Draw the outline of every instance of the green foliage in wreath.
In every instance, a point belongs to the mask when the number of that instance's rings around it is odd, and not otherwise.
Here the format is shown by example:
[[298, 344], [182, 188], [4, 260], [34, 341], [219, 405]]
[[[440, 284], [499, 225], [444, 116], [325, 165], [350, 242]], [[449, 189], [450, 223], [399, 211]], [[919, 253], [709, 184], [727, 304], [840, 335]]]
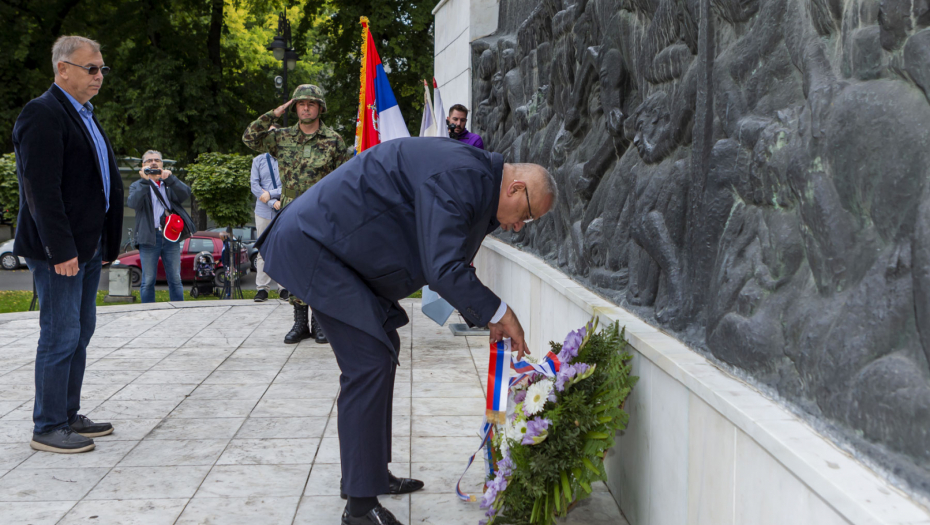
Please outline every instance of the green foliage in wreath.
[[[591, 375], [580, 374], [561, 391], [553, 390], [557, 401], [548, 401], [537, 417], [551, 420], [547, 434], [538, 444], [524, 445], [506, 432], [499, 432], [495, 440], [494, 457], [497, 462], [503, 460], [499, 440], [507, 438], [512, 469], [504, 490], [500, 491], [494, 501], [490, 523], [523, 525], [528, 524], [551, 524], [557, 516], [565, 516], [571, 505], [591, 495], [593, 482], [607, 481], [603, 463], [605, 452], [615, 444], [614, 436], [628, 424], [629, 416], [621, 407], [639, 378], [631, 375], [630, 359], [623, 331], [616, 322], [600, 332], [596, 332], [596, 319], [589, 324], [577, 355], [571, 362], [589, 364]], [[560, 353], [562, 344], [550, 343], [553, 353]]]

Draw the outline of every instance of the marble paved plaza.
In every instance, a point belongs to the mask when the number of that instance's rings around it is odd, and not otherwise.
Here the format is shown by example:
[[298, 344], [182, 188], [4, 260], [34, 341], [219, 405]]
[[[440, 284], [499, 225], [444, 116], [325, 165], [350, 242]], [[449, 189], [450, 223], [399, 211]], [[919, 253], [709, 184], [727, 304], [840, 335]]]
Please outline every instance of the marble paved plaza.
[[[0, 315], [0, 518], [2, 524], [316, 524], [339, 524], [344, 502], [339, 496], [340, 471], [337, 420], [338, 366], [329, 346], [306, 341], [298, 345], [283, 345], [282, 338], [292, 322], [292, 307], [277, 301], [262, 303], [236, 301], [158, 305], [159, 310], [136, 307], [101, 307], [96, 333], [89, 348], [81, 411], [94, 420], [114, 422], [115, 434], [96, 439], [96, 451], [68, 456], [35, 451], [29, 447], [34, 390], [33, 375], [39, 321], [28, 314]], [[475, 445], [485, 403], [482, 385], [488, 350], [485, 338], [453, 337], [447, 327], [439, 327], [420, 313], [418, 300], [404, 301], [412, 322], [401, 330], [402, 348], [394, 395], [393, 474], [425, 480], [425, 489], [412, 495], [380, 498], [404, 524], [476, 524], [483, 514], [476, 504], [458, 501], [453, 487]], [[627, 524], [603, 484], [563, 522], [577, 524]], [[466, 476], [468, 492], [478, 493], [483, 480], [480, 463]]]

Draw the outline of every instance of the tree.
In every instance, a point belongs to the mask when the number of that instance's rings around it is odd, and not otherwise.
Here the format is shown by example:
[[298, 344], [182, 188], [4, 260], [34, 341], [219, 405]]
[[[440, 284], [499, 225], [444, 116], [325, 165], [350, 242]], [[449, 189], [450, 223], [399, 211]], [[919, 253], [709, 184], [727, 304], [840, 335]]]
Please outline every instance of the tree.
[[194, 164], [188, 165], [187, 178], [194, 196], [200, 202], [202, 207], [217, 224], [229, 228], [246, 224], [252, 219], [252, 197], [250, 186], [251, 157], [237, 154], [204, 153], [199, 156]]
[[[254, 1], [255, 6], [234, 0], [0, 0], [0, 49], [0, 125], [0, 152], [12, 151], [11, 135], [13, 123], [26, 102], [40, 95], [52, 82], [51, 45], [62, 34], [81, 34], [102, 43], [104, 59], [114, 70], [106, 79], [100, 94], [92, 100], [96, 113], [119, 155], [138, 156], [147, 149], [157, 149], [185, 165], [205, 151], [248, 152], [240, 140], [243, 131], [258, 115], [278, 105], [273, 80], [282, 67], [265, 48], [277, 29], [277, 2]], [[324, 69], [310, 49], [298, 48], [303, 58], [289, 75], [294, 83], [317, 82]], [[301, 3], [288, 10], [294, 23], [302, 23], [303, 9]]]
[[[309, 39], [315, 30], [319, 39], [315, 44], [322, 62], [331, 68], [331, 74], [323, 78], [323, 86], [326, 90], [328, 112], [325, 122], [336, 129], [349, 144], [353, 144], [358, 105], [361, 35], [360, 16], [369, 17], [372, 36], [385, 68], [390, 70], [388, 76], [402, 114], [412, 135], [417, 135], [419, 128], [419, 116], [422, 112], [423, 100], [421, 79], [431, 79], [433, 75], [433, 17], [431, 12], [436, 0], [307, 0], [304, 17], [298, 29], [298, 37], [304, 48], [311, 48]], [[331, 13], [321, 25], [311, 25], [322, 15]]]
[[9, 221], [14, 230], [17, 225], [18, 214], [19, 208], [19, 189], [16, 171], [14, 154], [5, 154], [0, 157], [0, 215], [5, 221]]

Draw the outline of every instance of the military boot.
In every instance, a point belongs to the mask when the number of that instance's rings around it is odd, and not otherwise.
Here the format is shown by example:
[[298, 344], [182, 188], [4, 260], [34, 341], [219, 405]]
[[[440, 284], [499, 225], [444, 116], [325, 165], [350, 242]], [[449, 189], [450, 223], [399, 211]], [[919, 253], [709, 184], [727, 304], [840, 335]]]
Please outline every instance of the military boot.
[[311, 315], [311, 331], [315, 340], [319, 344], [327, 344], [328, 341], [322, 328], [318, 323], [315, 316]]
[[300, 305], [294, 304], [294, 324], [292, 328], [286, 335], [284, 340], [285, 344], [296, 344], [303, 340], [311, 337], [308, 320], [309, 314], [308, 312], [309, 308], [306, 304]]

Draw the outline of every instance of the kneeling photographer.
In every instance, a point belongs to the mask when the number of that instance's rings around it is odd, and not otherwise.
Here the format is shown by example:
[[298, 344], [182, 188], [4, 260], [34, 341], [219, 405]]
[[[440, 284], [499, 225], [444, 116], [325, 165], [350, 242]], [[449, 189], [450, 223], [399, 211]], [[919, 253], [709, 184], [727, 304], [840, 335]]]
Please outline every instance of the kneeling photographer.
[[141, 179], [132, 183], [129, 190], [128, 205], [135, 210], [136, 235], [134, 243], [139, 250], [142, 267], [142, 278], [140, 292], [142, 303], [155, 302], [155, 283], [157, 275], [159, 257], [162, 261], [169, 289], [170, 301], [183, 301], [183, 287], [180, 274], [180, 251], [183, 239], [176, 227], [169, 225], [166, 229], [163, 219], [166, 211], [180, 215], [187, 224], [193, 224], [183, 207], [183, 202], [191, 197], [191, 189], [168, 170], [164, 169], [161, 152], [150, 150], [143, 155], [142, 168], [139, 172]]

